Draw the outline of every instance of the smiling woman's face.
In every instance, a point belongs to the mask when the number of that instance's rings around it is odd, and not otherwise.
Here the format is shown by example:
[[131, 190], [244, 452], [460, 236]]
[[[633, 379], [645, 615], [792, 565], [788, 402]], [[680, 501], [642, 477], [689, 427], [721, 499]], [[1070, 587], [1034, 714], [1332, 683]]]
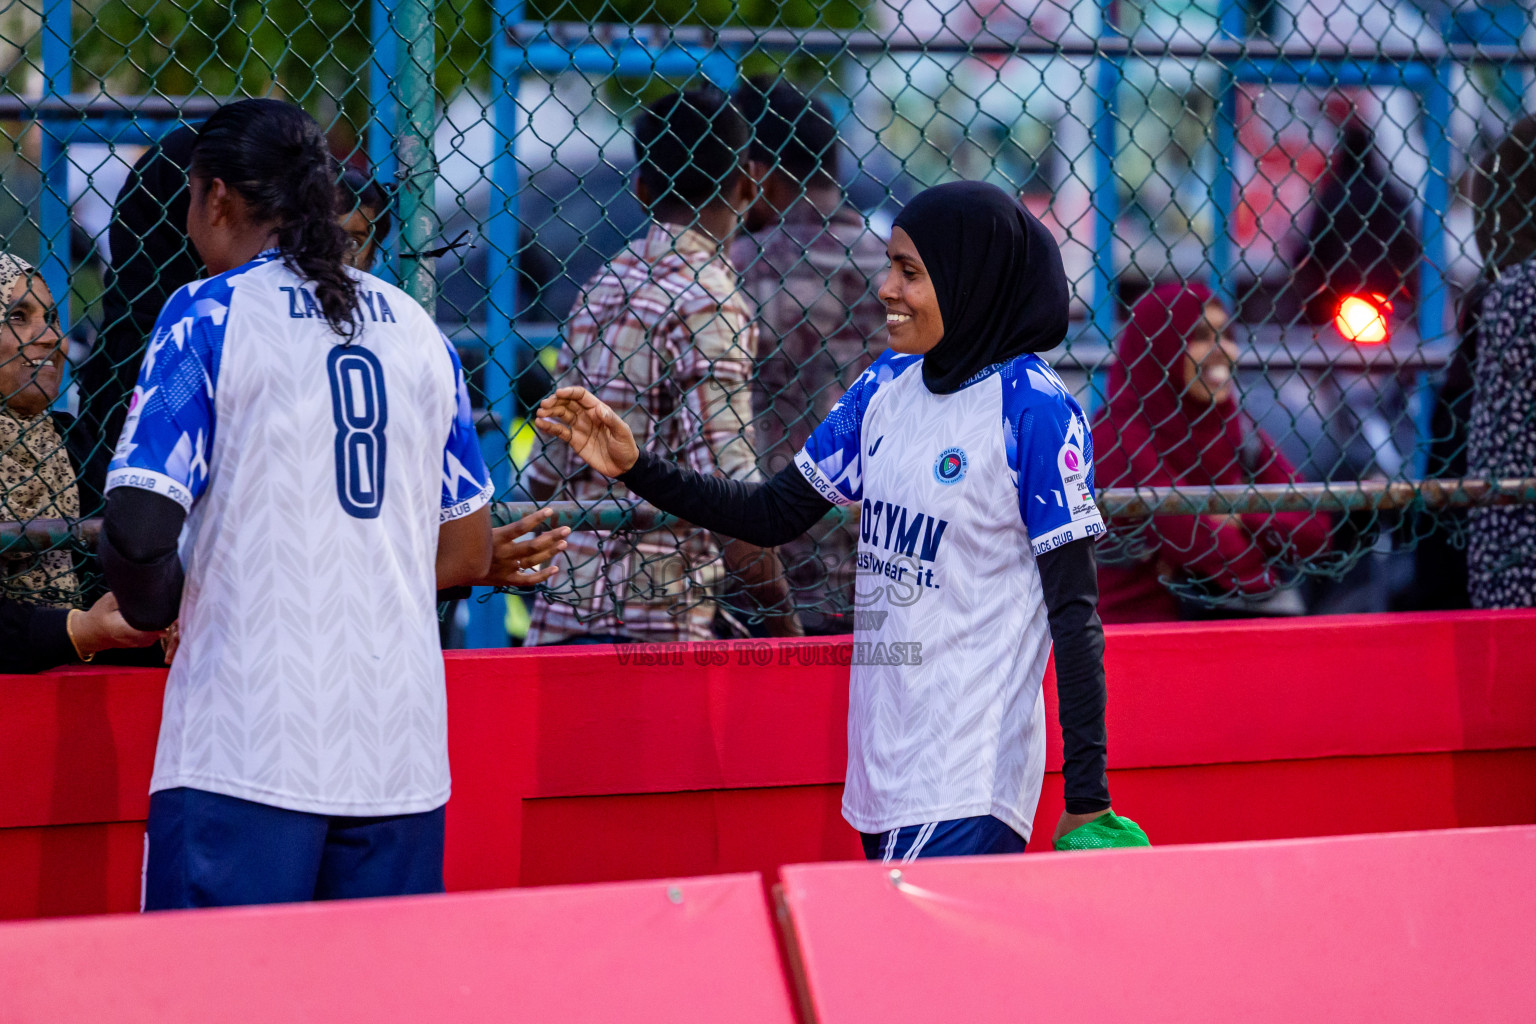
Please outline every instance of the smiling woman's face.
[[890, 347], [895, 351], [908, 354], [925, 354], [937, 345], [944, 335], [944, 327], [932, 280], [927, 271], [910, 236], [898, 226], [894, 230], [887, 250], [891, 265], [879, 290], [879, 296], [885, 306]]
[[1233, 373], [1238, 357], [1238, 351], [1231, 337], [1229, 317], [1224, 307], [1217, 303], [1210, 303], [1205, 310], [1205, 315], [1189, 334], [1183, 359], [1184, 398], [1203, 405], [1223, 401], [1231, 393]]
[[5, 322], [0, 327], [0, 403], [23, 418], [35, 417], [43, 412], [58, 398], [65, 356], [53, 298], [46, 284], [37, 275], [17, 279], [5, 301]]

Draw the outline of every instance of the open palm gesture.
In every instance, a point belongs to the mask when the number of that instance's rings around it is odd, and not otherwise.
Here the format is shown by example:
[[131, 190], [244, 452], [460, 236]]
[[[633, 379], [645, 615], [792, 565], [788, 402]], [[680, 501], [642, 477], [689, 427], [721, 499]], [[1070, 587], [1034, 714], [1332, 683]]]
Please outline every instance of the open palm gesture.
[[611, 408], [581, 386], [561, 387], [541, 402], [536, 414], [536, 428], [566, 442], [588, 466], [613, 479], [632, 468], [638, 459], [639, 452], [630, 428]]

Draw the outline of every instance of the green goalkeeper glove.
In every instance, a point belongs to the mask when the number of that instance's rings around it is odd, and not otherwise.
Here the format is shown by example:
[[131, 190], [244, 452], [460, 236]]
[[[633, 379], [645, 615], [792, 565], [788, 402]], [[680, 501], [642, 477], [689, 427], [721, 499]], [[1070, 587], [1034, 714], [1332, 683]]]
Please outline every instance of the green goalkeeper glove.
[[1055, 850], [1060, 851], [1136, 847], [1147, 847], [1151, 845], [1144, 831], [1132, 820], [1109, 812], [1086, 823], [1060, 837], [1055, 843]]

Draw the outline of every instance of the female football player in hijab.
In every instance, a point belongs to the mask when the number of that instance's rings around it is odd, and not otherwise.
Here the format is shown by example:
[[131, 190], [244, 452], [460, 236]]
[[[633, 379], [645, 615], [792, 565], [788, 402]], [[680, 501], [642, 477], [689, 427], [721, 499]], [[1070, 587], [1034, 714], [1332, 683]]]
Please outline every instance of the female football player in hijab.
[[637, 447], [620, 417], [580, 387], [561, 388], [539, 408], [540, 426], [638, 496], [697, 525], [768, 547], [797, 536], [835, 505], [859, 505], [858, 606], [851, 688], [844, 817], [862, 833], [866, 856], [883, 860], [1022, 851], [1031, 833], [1045, 768], [1044, 676], [1054, 640], [1065, 757], [1066, 809], [1054, 832], [1061, 847], [1146, 844], [1138, 827], [1112, 814], [1106, 776], [1105, 689], [1093, 543], [1104, 527], [1094, 500], [1091, 437], [1083, 411], [1040, 355], [1066, 336], [1069, 294], [1058, 248], [1046, 229], [1003, 191], [981, 183], [952, 183], [923, 191], [897, 217], [888, 250], [891, 265], [882, 287], [891, 348], [862, 375], [812, 435], [793, 464], [763, 485], [694, 474]]

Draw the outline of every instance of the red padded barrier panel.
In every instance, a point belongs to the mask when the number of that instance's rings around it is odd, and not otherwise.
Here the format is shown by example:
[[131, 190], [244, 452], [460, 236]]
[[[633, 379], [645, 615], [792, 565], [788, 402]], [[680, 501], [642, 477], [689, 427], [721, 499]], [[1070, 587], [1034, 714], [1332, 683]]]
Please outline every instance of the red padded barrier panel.
[[558, 884], [594, 878], [643, 878], [668, 873], [668, 867], [681, 861], [697, 871], [756, 870], [770, 877], [781, 863], [862, 858], [859, 836], [841, 818], [841, 785], [532, 800], [524, 804], [525, 840], [522, 851], [521, 882], [526, 885]]
[[819, 1024], [1034, 1020], [1197, 1024], [1391, 1021], [1396, 1022], [1529, 1021], [1536, 996], [1536, 828], [1526, 827], [1120, 851], [921, 861], [900, 867], [899, 882], [881, 865], [809, 865], [784, 868], [783, 900], [788, 908], [799, 966]]
[[111, 821], [144, 817], [160, 716], [164, 671], [133, 669], [93, 669], [81, 666], [32, 676], [0, 675], [0, 810], [0, 829], [22, 826]]
[[[1529, 824], [1536, 821], [1536, 749], [1335, 758], [1124, 770], [1110, 772], [1111, 791], [1118, 808], [1144, 826], [1156, 844], [1198, 843], [1474, 826]], [[1037, 820], [1042, 825], [1028, 846], [1029, 852], [1050, 852], [1051, 830], [1063, 808], [1060, 774], [1048, 776]]]
[[[453, 890], [772, 868], [793, 860], [858, 856], [857, 836], [836, 817], [844, 769], [848, 669], [834, 662], [846, 640], [680, 645], [659, 659], [612, 647], [449, 653], [447, 660], [454, 795], [449, 805], [446, 873]], [[1536, 821], [1530, 751], [1536, 750], [1536, 612], [1343, 617], [1276, 622], [1109, 628], [1107, 636], [1111, 781], [1118, 809], [1146, 824], [1156, 842], [1174, 842]], [[163, 684], [162, 671], [77, 668], [30, 677], [0, 675], [0, 878], [0, 917], [129, 909], [137, 905], [140, 843]], [[1052, 774], [1037, 818], [1048, 831], [1060, 809], [1059, 776]], [[1059, 767], [1059, 733], [1048, 728], [1048, 764]], [[1055, 719], [1054, 688], [1047, 686], [1047, 712]]]
[[461, 895], [0, 925], [0, 1022], [101, 1021], [160, 1024], [268, 1021], [366, 1022], [371, 1024], [486, 1021], [635, 1022], [794, 1024], [795, 1017], [758, 876], [740, 875]]
[[44, 826], [0, 830], [0, 919], [96, 914], [111, 911], [136, 911], [140, 905], [142, 869], [145, 845], [143, 820], [95, 824]]

